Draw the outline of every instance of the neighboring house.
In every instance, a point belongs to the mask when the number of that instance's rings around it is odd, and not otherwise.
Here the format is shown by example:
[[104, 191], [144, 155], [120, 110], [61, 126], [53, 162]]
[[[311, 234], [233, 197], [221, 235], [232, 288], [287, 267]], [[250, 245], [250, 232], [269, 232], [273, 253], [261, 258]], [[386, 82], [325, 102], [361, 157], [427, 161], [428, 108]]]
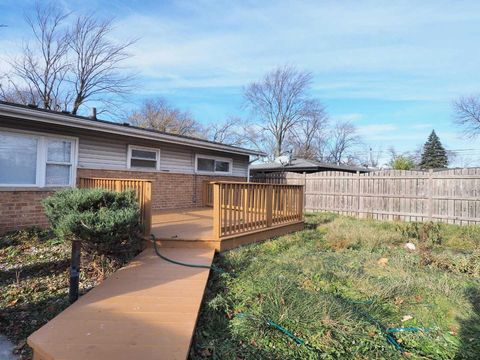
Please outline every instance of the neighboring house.
[[250, 168], [250, 174], [252, 177], [270, 174], [286, 172], [307, 173], [311, 173], [327, 171], [340, 171], [352, 173], [358, 172], [362, 173], [369, 172], [368, 168], [346, 165], [340, 165], [318, 162], [318, 161], [300, 158], [294, 158], [289, 161], [284, 163], [278, 161], [266, 163], [253, 164]]
[[195, 138], [164, 133], [122, 124], [8, 103], [0, 101], [0, 233], [13, 229], [35, 225], [46, 226], [41, 200], [56, 190], [67, 187], [75, 187], [79, 177], [142, 179], [152, 180], [152, 206], [153, 210], [201, 206], [203, 180], [224, 180], [245, 181], [248, 176], [250, 157], [265, 155], [259, 152]]

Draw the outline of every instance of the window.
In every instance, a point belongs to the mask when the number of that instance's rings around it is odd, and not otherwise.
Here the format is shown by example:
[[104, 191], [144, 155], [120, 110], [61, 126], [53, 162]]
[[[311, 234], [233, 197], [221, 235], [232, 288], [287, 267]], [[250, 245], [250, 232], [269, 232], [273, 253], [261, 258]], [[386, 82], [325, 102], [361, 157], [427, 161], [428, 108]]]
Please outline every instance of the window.
[[128, 168], [139, 168], [157, 170], [159, 169], [160, 149], [147, 148], [141, 147], [129, 146], [128, 153]]
[[196, 171], [200, 173], [231, 174], [232, 168], [232, 159], [224, 158], [220, 158], [211, 156], [201, 155], [196, 155]]
[[47, 142], [46, 176], [46, 185], [68, 185], [70, 182], [70, 178], [72, 163], [71, 157], [72, 147], [72, 141], [49, 139]]
[[36, 186], [40, 187], [49, 186], [68, 186], [73, 185], [74, 179], [74, 149], [75, 140], [71, 139], [59, 138], [34, 134], [0, 131], [0, 174], [0, 186]]

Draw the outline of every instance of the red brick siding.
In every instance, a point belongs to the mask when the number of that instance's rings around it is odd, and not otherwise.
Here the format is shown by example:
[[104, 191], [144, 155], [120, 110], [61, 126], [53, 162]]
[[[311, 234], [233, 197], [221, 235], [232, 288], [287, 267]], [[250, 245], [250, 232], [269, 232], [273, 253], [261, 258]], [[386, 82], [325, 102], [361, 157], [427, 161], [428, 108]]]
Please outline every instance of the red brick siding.
[[[78, 169], [77, 170], [77, 177], [123, 178], [134, 179], [145, 179], [152, 180], [152, 206], [153, 210], [191, 207], [202, 206], [202, 185], [204, 180], [211, 180], [243, 181], [247, 179], [240, 177], [226, 177], [171, 173], [146, 172], [88, 169]], [[43, 211], [41, 200], [53, 193], [53, 191], [34, 191], [0, 191], [0, 234], [10, 230], [19, 229], [34, 226], [46, 227], [48, 223]]]
[[187, 174], [159, 172], [142, 172], [134, 171], [112, 170], [82, 169], [80, 167], [77, 171], [77, 177], [121, 178], [130, 179], [145, 179], [152, 180], [152, 208], [154, 210], [202, 206], [202, 185], [204, 180], [246, 181], [246, 178], [240, 177], [231, 177], [211, 176]]
[[44, 214], [41, 200], [53, 193], [52, 191], [37, 191], [0, 191], [0, 234], [11, 230], [34, 226], [39, 226], [44, 227], [48, 225], [48, 222]]

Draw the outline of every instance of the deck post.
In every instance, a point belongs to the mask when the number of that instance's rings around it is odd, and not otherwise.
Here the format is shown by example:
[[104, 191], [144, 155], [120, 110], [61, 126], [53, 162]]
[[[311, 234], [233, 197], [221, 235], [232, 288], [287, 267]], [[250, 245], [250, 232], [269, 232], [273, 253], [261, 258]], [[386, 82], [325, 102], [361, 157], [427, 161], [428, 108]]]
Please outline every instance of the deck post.
[[143, 218], [145, 229], [145, 236], [149, 237], [151, 233], [152, 219], [152, 213], [151, 192], [151, 182], [146, 182], [142, 185], [144, 185], [143, 190], [144, 195], [143, 210], [144, 211]]
[[273, 186], [271, 185], [267, 185], [266, 200], [266, 212], [267, 228], [271, 227], [273, 222]]
[[300, 191], [301, 193], [299, 197], [299, 206], [298, 213], [299, 219], [297, 220], [301, 221], [303, 220], [303, 216], [305, 205], [305, 186], [301, 186]]
[[221, 209], [220, 188], [221, 184], [217, 183], [213, 183], [213, 235], [216, 241], [220, 239], [221, 231]]

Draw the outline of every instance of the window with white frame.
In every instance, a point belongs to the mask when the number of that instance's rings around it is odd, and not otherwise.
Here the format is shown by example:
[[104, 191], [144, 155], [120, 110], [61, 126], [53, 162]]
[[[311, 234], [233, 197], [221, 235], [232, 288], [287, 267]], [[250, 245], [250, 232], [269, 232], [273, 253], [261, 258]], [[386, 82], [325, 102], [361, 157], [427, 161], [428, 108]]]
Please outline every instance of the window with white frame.
[[128, 168], [136, 168], [147, 169], [158, 170], [160, 166], [160, 150], [158, 149], [142, 147], [133, 146], [129, 146], [128, 151]]
[[54, 186], [70, 186], [74, 184], [74, 156], [76, 140], [71, 138], [54, 137], [28, 133], [14, 132], [0, 130], [0, 186], [33, 186], [37, 187]]
[[232, 170], [232, 159], [203, 155], [196, 155], [196, 172], [201, 173], [226, 174], [231, 174]]

